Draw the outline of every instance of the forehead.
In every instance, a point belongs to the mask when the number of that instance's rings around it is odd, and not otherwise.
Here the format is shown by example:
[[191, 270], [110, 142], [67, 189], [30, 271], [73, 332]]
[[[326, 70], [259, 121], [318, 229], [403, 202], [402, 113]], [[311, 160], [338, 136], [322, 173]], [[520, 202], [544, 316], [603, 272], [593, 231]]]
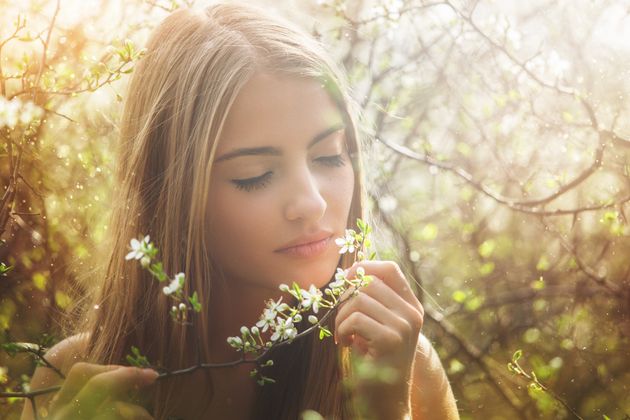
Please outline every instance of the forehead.
[[217, 149], [218, 154], [236, 147], [273, 146], [280, 147], [291, 144], [306, 145], [314, 135], [331, 126], [343, 122], [340, 112], [321, 82], [317, 80], [287, 76], [276, 76], [265, 73], [256, 73], [245, 85], [237, 96], [229, 112]]

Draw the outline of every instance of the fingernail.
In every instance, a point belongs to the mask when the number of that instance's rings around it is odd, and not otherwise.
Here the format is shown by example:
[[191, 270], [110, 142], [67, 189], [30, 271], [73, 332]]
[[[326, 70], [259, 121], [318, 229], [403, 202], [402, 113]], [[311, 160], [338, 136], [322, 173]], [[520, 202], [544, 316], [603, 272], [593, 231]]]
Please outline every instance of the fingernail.
[[147, 384], [153, 383], [157, 378], [160, 374], [158, 372], [152, 369], [142, 369], [142, 373], [146, 383]]

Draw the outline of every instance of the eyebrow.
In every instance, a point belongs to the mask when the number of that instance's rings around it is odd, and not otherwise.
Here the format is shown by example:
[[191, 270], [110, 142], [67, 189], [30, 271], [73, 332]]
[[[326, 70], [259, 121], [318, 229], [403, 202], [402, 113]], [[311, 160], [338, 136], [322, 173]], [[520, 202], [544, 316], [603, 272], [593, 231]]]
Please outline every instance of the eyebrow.
[[[282, 154], [281, 150], [275, 147], [265, 146], [266, 147], [244, 148], [240, 148], [227, 153], [215, 160], [215, 163], [232, 159], [243, 156], [251, 156], [264, 155], [281, 156]], [[344, 123], [340, 123], [332, 126], [318, 134], [311, 140], [308, 146], [309, 149], [319, 142], [325, 139], [334, 133], [346, 127]]]

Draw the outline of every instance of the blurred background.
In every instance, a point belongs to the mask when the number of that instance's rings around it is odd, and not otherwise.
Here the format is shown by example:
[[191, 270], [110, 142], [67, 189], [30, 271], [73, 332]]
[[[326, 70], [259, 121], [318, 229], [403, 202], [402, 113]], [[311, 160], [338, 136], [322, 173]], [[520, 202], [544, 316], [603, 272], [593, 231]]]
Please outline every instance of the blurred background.
[[[372, 212], [380, 258], [399, 261], [427, 310], [424, 331], [438, 350], [454, 390], [462, 419], [630, 419], [630, 118], [630, 6], [623, 0], [500, 1], [358, 0], [248, 1], [278, 12], [321, 40], [347, 71], [358, 106], [362, 109]], [[0, 329], [0, 342], [61, 339], [63, 316], [91, 285], [106, 233], [113, 186], [114, 149], [125, 86], [150, 30], [174, 8], [205, 5], [204, 1], [124, 0], [0, 0]], [[0, 353], [0, 387], [5, 391], [21, 391], [35, 367], [32, 357]], [[23, 400], [0, 398], [0, 418], [18, 419]]]

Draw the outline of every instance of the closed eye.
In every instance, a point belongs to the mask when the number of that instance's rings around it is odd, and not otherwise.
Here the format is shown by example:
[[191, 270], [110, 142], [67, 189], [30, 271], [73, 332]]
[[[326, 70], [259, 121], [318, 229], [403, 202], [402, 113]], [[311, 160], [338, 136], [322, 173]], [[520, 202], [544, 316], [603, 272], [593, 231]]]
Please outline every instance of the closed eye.
[[237, 179], [231, 180], [236, 186], [239, 189], [246, 191], [250, 191], [265, 187], [270, 181], [270, 179], [272, 172], [268, 171], [260, 176], [252, 178], [244, 179]]
[[[271, 180], [273, 173], [272, 171], [268, 171], [257, 177], [242, 179], [234, 179], [230, 181], [235, 184], [238, 189], [248, 191], [258, 190], [267, 186]], [[328, 167], [339, 167], [344, 166], [346, 162], [342, 154], [336, 155], [324, 156], [314, 159], [319, 163]]]
[[317, 158], [316, 161], [320, 162], [325, 165], [327, 166], [331, 166], [338, 167], [345, 165], [345, 161], [342, 154], [337, 155], [325, 156]]

